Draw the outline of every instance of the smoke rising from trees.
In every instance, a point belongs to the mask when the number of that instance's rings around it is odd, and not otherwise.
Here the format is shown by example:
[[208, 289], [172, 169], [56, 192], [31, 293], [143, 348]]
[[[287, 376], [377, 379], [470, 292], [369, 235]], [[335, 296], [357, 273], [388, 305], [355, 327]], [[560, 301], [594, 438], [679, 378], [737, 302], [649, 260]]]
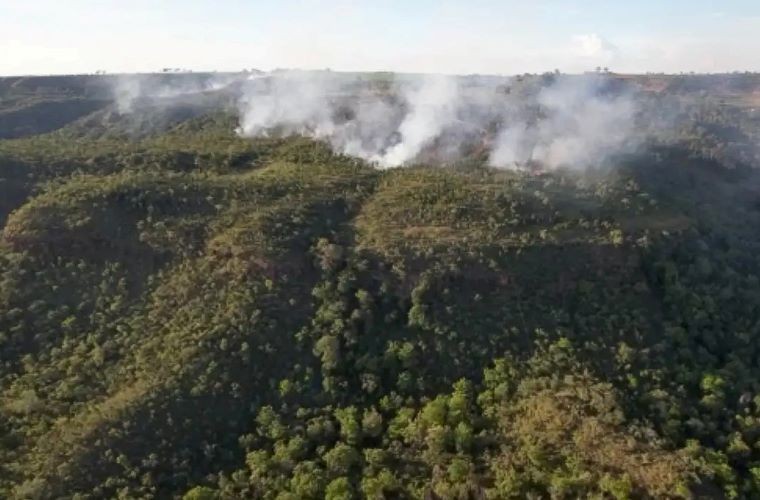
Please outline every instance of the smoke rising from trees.
[[536, 162], [546, 169], [562, 166], [579, 167], [600, 162], [630, 145], [636, 108], [629, 92], [606, 89], [607, 81], [600, 76], [567, 77], [551, 75], [534, 84], [523, 84], [516, 79], [433, 75], [397, 77], [386, 85], [369, 79], [325, 72], [284, 72], [255, 77], [244, 85], [240, 109], [240, 134], [251, 137], [298, 134], [329, 142], [338, 152], [360, 157], [381, 167], [395, 167], [430, 158], [445, 162], [453, 162], [478, 149], [487, 151], [489, 165], [502, 168], [519, 168]]
[[550, 74], [541, 77], [519, 78], [473, 76], [356, 74], [302, 71], [278, 71], [264, 74], [225, 74], [177, 80], [170, 75], [125, 75], [115, 79], [113, 93], [118, 113], [131, 113], [140, 102], [148, 101], [153, 108], [169, 105], [173, 99], [221, 91], [230, 93], [237, 104], [239, 123], [238, 133], [243, 137], [306, 136], [329, 143], [336, 152], [360, 158], [382, 169], [423, 162], [450, 164], [475, 155], [493, 167], [509, 169], [532, 168], [552, 169], [560, 167], [583, 168], [605, 162], [610, 156], [635, 146], [637, 107], [631, 91], [602, 75], [567, 76]]

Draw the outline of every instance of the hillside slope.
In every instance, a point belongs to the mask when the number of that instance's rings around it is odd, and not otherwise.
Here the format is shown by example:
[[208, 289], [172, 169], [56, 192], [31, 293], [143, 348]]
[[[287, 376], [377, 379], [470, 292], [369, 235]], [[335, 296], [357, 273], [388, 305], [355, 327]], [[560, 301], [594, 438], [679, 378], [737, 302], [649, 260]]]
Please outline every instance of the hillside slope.
[[304, 138], [241, 139], [234, 133], [236, 119], [219, 106], [172, 119], [130, 119], [140, 134], [123, 134], [122, 120], [108, 126], [100, 110], [55, 132], [0, 142], [0, 498], [682, 498], [750, 498], [760, 495], [760, 236], [759, 172], [740, 162], [727, 162], [727, 149], [697, 150], [678, 143], [619, 159], [614, 168], [534, 174], [490, 169], [473, 161], [445, 168], [425, 165], [381, 171]]

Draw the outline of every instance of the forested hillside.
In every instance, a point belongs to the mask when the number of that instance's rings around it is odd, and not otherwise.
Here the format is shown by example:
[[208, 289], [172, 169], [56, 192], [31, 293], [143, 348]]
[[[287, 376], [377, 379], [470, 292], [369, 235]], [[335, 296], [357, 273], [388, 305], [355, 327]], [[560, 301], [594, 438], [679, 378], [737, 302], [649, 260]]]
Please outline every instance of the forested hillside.
[[[159, 105], [153, 98], [135, 102], [136, 111], [119, 110], [103, 77], [0, 79], [0, 468], [0, 498], [368, 499], [595, 498], [759, 498], [760, 494], [760, 178], [757, 149], [760, 127], [753, 107], [760, 88], [754, 75], [729, 76], [717, 83], [707, 77], [636, 77], [636, 97], [650, 113], [676, 113], [679, 120], [601, 167], [505, 170], [489, 167], [478, 147], [446, 166], [423, 159], [401, 168], [385, 169], [334, 151], [327, 143], [290, 134], [241, 138], [233, 84], [216, 92], [197, 74], [191, 90]], [[381, 89], [383, 74], [366, 79]]]

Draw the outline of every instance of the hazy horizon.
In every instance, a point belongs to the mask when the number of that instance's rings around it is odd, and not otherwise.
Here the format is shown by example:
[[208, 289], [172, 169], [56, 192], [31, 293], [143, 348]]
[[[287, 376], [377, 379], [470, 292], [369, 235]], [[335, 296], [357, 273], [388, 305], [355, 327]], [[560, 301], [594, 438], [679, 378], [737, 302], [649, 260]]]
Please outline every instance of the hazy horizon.
[[[351, 75], [351, 74], [362, 75], [382, 74], [406, 76], [433, 76], [464, 77], [477, 76], [482, 77], [505, 78], [519, 77], [525, 75], [540, 75], [554, 72], [550, 68], [544, 71], [513, 73], [456, 73], [434, 72], [414, 72], [383, 70], [338, 70], [330, 68], [276, 68], [265, 70], [258, 68], [246, 68], [238, 70], [216, 70], [185, 68], [161, 68], [150, 71], [124, 72], [107, 72], [103, 70], [98, 70], [91, 72], [68, 73], [64, 72], [52, 73], [0, 74], [0, 78], [65, 77], [76, 77], [81, 76], [94, 77], [101, 76], [105, 77], [165, 75], [241, 75], [258, 71], [263, 75], [292, 72], [300, 72], [309, 73], [328, 72]], [[748, 74], [759, 74], [760, 70], [739, 70], [708, 72], [683, 71], [679, 72], [622, 72], [611, 69], [604, 71], [605, 68], [599, 67], [601, 72], [594, 68], [581, 72], [561, 72], [562, 76], [581, 77], [594, 73], [623, 76], [664, 76], [668, 77], [683, 76], [726, 76]]]
[[706, 0], [661, 2], [646, 0], [630, 6], [592, 0], [581, 6], [567, 0], [541, 0], [528, 5], [513, 1], [479, 0], [472, 2], [422, 0], [410, 4], [395, 0], [381, 4], [369, 2], [292, 0], [271, 4], [259, 1], [225, 0], [165, 1], [158, 5], [145, 0], [123, 3], [112, 0], [73, 0], [64, 4], [50, 0], [39, 0], [22, 3], [0, 0], [0, 48], [5, 56], [0, 61], [0, 76], [26, 75], [160, 72], [162, 68], [181, 68], [196, 71], [236, 72], [248, 68], [271, 70], [276, 68], [325, 69], [340, 71], [508, 75], [556, 70], [578, 74], [602, 66], [621, 73], [722, 73], [760, 70], [760, 41], [755, 35], [760, 27], [760, 3], [744, 0], [735, 0], [716, 5]]

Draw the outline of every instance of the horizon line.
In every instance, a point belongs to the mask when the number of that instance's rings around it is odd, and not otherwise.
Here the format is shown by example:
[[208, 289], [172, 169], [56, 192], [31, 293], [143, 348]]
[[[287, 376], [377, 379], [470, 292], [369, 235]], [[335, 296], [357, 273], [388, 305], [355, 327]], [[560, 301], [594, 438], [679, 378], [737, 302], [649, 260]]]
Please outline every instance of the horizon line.
[[436, 75], [458, 77], [492, 77], [511, 78], [523, 76], [539, 76], [551, 74], [558, 74], [568, 76], [603, 75], [628, 77], [635, 76], [664, 76], [668, 77], [683, 76], [725, 76], [756, 75], [760, 74], [760, 70], [738, 70], [711, 72], [688, 71], [672, 72], [619, 72], [600, 67], [580, 72], [565, 72], [555, 69], [538, 72], [510, 73], [478, 73], [414, 72], [386, 70], [340, 70], [329, 68], [276, 68], [269, 70], [263, 70], [256, 68], [246, 68], [238, 70], [218, 70], [200, 69], [168, 68], [152, 71], [123, 71], [111, 72], [104, 70], [96, 70], [92, 72], [76, 73], [38, 73], [16, 74], [0, 74], [1, 79], [14, 78], [75, 77], [96, 77], [146, 75], [185, 75], [189, 74], [204, 75], [221, 74], [230, 75], [259, 74], [273, 74], [290, 72], [351, 74], [378, 74], [412, 76]]

